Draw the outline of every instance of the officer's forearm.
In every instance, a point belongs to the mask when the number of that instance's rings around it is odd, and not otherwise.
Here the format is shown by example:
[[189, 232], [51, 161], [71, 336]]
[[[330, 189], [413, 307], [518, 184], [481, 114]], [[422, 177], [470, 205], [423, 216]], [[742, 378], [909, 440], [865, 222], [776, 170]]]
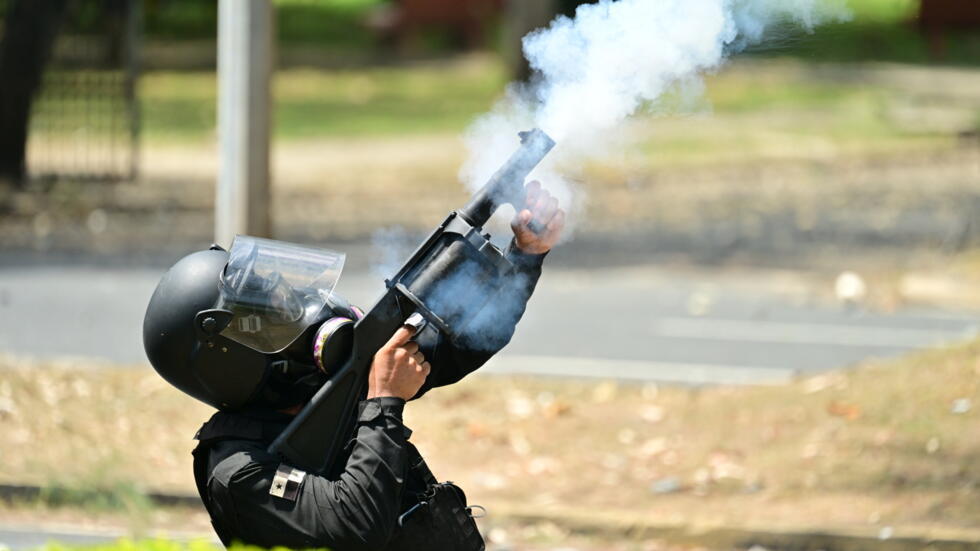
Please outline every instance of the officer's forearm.
[[327, 501], [321, 504], [321, 520], [326, 532], [324, 539], [338, 549], [377, 549], [383, 547], [392, 533], [399, 513], [400, 500], [407, 466], [407, 429], [400, 420], [405, 401], [398, 398], [377, 398], [361, 402], [352, 452], [338, 480], [331, 482], [319, 478], [323, 487], [317, 494], [317, 501]]
[[509, 304], [509, 308], [498, 308], [493, 313], [485, 311], [473, 323], [478, 327], [493, 325], [493, 331], [480, 331], [481, 343], [471, 338], [463, 342], [454, 343], [443, 337], [436, 347], [426, 355], [432, 366], [432, 371], [415, 398], [419, 397], [431, 388], [452, 384], [481, 367], [494, 355], [510, 342], [540, 277], [545, 254], [535, 255], [524, 254], [512, 243], [507, 252], [507, 256], [515, 264], [516, 272], [500, 292], [509, 295], [495, 302]]

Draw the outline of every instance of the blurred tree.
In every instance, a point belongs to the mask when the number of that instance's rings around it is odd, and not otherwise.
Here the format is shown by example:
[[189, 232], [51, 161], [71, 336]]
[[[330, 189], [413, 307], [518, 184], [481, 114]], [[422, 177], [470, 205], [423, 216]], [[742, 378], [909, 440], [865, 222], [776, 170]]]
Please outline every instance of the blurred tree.
[[530, 32], [538, 28], [546, 26], [558, 15], [573, 17], [578, 6], [593, 3], [599, 0], [507, 0], [507, 19], [504, 30], [505, 41], [504, 48], [504, 54], [513, 76], [516, 80], [527, 81], [531, 75], [531, 69], [523, 55], [522, 46], [522, 38]]
[[506, 13], [507, 13], [504, 31], [505, 40], [504, 53], [514, 79], [524, 81], [528, 80], [531, 75], [531, 68], [523, 55], [522, 44], [522, 38], [530, 32], [538, 28], [546, 26], [557, 14], [560, 6], [558, 0], [508, 0]]
[[919, 15], [919, 25], [928, 36], [930, 43], [930, 51], [934, 58], [941, 59], [945, 57], [947, 47], [946, 34], [950, 29], [973, 29], [980, 28], [980, 1], [972, 0], [921, 0]]
[[590, 3], [594, 3], [598, 0], [558, 0], [559, 4], [559, 9], [562, 14], [569, 16], [573, 16], [576, 9], [579, 5]]
[[380, 34], [384, 42], [403, 49], [411, 45], [411, 41], [417, 41], [420, 33], [425, 29], [441, 29], [448, 32], [462, 48], [474, 49], [484, 45], [486, 25], [500, 12], [502, 0], [396, 0], [378, 6], [368, 19], [368, 26]]
[[23, 185], [25, 174], [25, 160], [28, 129], [32, 101], [39, 88], [45, 65], [49, 57], [69, 0], [10, 0], [5, 19], [4, 34], [0, 42], [0, 97], [0, 182], [5, 180], [17, 186]]

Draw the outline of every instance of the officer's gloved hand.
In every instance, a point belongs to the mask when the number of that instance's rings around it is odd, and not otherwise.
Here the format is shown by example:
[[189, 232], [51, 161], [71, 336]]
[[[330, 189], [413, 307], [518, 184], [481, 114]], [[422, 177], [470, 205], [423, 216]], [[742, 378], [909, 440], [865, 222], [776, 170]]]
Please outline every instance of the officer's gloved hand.
[[387, 343], [375, 354], [369, 375], [368, 399], [382, 397], [396, 397], [408, 400], [416, 395], [430, 372], [431, 367], [419, 349], [419, 345], [411, 340], [416, 330], [410, 326], [403, 326], [398, 329]]
[[[517, 212], [511, 223], [515, 238], [515, 244], [523, 253], [536, 255], [548, 252], [559, 240], [564, 226], [565, 212], [559, 206], [558, 199], [550, 195], [548, 191], [542, 188], [540, 182], [532, 181], [526, 185], [526, 203], [523, 209]], [[543, 230], [536, 234], [529, 226], [534, 220]]]

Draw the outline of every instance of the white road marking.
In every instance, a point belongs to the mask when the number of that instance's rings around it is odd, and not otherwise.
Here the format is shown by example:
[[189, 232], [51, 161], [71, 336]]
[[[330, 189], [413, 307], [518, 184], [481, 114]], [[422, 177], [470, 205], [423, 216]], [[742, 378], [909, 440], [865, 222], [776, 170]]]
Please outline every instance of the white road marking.
[[650, 331], [653, 336], [713, 340], [776, 343], [812, 344], [862, 347], [882, 347], [912, 349], [939, 345], [976, 336], [976, 328], [967, 328], [960, 332], [831, 324], [794, 323], [763, 321], [681, 318], [663, 318], [654, 321]]
[[969, 314], [967, 313], [941, 312], [930, 312], [913, 312], [912, 314], [915, 318], [942, 321], [957, 322], [970, 325], [976, 328], [976, 324], [980, 321], [980, 313]]
[[543, 356], [529, 356], [501, 354], [493, 358], [482, 371], [495, 374], [520, 374], [651, 381], [690, 384], [729, 384], [733, 385], [782, 384], [790, 381], [796, 373], [794, 369], [746, 366], [682, 363], [573, 357]]

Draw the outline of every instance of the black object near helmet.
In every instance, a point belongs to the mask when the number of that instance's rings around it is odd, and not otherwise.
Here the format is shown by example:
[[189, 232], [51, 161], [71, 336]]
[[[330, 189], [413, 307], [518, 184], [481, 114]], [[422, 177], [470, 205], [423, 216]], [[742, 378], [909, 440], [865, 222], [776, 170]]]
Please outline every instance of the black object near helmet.
[[143, 324], [144, 349], [151, 364], [162, 377], [183, 392], [218, 409], [231, 410], [252, 407], [283, 409], [306, 401], [348, 357], [352, 346], [354, 321], [360, 312], [332, 292], [343, 266], [344, 256], [336, 252], [239, 235], [228, 252], [216, 246], [183, 257], [164, 274], [149, 302]]

